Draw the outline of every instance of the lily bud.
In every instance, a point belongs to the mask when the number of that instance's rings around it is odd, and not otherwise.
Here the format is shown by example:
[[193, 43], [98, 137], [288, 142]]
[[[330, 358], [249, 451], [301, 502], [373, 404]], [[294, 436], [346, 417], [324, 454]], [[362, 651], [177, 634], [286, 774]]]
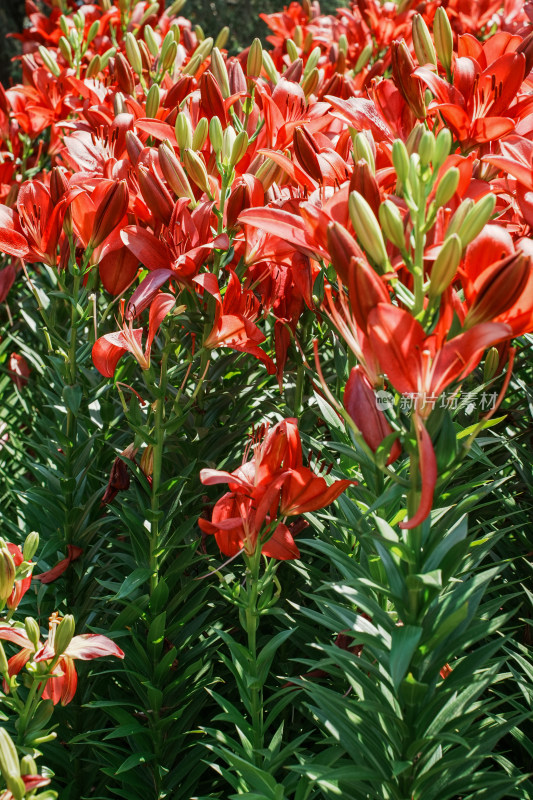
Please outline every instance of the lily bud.
[[72, 66], [72, 49], [70, 44], [68, 40], [65, 36], [61, 36], [58, 43], [58, 47], [61, 53], [67, 62]]
[[348, 49], [348, 41], [346, 36], [344, 33], [340, 35], [338, 42], [339, 51], [343, 53], [346, 56]]
[[267, 74], [270, 79], [276, 86], [279, 81], [280, 76], [269, 53], [263, 49], [262, 55], [263, 61], [263, 66]]
[[439, 252], [431, 270], [431, 276], [428, 293], [431, 300], [442, 295], [455, 278], [458, 266], [461, 259], [463, 246], [460, 237], [456, 234], [454, 234], [446, 239]]
[[460, 173], [456, 166], [446, 171], [446, 172], [438, 183], [435, 195], [435, 202], [437, 207], [439, 208], [446, 205], [456, 192], [459, 183]]
[[316, 90], [318, 86], [320, 79], [320, 74], [318, 69], [314, 68], [305, 78], [302, 83], [302, 89], [307, 100]]
[[25, 628], [26, 633], [33, 646], [36, 652], [40, 645], [40, 629], [38, 624], [34, 618], [30, 617], [26, 617], [24, 622]]
[[35, 531], [31, 531], [28, 535], [25, 540], [23, 547], [23, 556], [24, 560], [29, 562], [33, 557], [37, 551], [39, 544], [39, 534]]
[[195, 53], [191, 58], [187, 65], [182, 69], [182, 75], [192, 75], [194, 76], [201, 65], [203, 61], [201, 55]]
[[120, 180], [112, 185], [107, 191], [96, 211], [93, 226], [93, 231], [88, 246], [89, 248], [96, 249], [107, 237], [120, 221], [126, 212], [129, 204], [129, 194], [126, 182], [125, 180]]
[[141, 53], [139, 47], [139, 45], [134, 35], [130, 32], [127, 32], [125, 38], [125, 47], [127, 59], [133, 70], [137, 75], [141, 75], [143, 70]]
[[145, 448], [141, 457], [140, 468], [146, 477], [150, 477], [153, 473], [154, 456], [153, 451], [153, 446], [148, 444]]
[[407, 151], [410, 157], [414, 153], [418, 154], [418, 150], [419, 146], [422, 136], [426, 130], [425, 126], [421, 123], [417, 122], [411, 130], [406, 140], [406, 145]]
[[303, 75], [303, 62], [301, 58], [296, 58], [284, 72], [283, 77], [287, 80], [295, 83], [299, 83]]
[[449, 223], [446, 231], [445, 238], [448, 238], [459, 231], [464, 221], [468, 214], [474, 206], [474, 202], [471, 198], [467, 198], [461, 203], [452, 217]]
[[93, 40], [96, 36], [98, 32], [100, 24], [98, 20], [94, 20], [94, 21], [91, 25], [87, 34], [86, 44], [89, 45]]
[[[160, 51], [160, 47], [154, 31], [150, 25], [146, 25], [144, 31], [144, 39], [151, 53], [154, 58], [158, 56]], [[163, 55], [163, 49], [161, 46], [161, 55]]]
[[494, 210], [496, 199], [495, 195], [491, 194], [487, 194], [478, 201], [470, 210], [459, 228], [458, 232], [464, 247], [476, 238], [490, 218]]
[[101, 68], [102, 70], [106, 68], [110, 59], [116, 55], [116, 47], [111, 47], [102, 54], [100, 56]]
[[453, 52], [453, 34], [449, 20], [444, 7], [438, 7], [435, 12], [433, 24], [433, 31], [436, 53], [447, 74], [449, 75], [452, 62]]
[[484, 382], [487, 383], [491, 381], [495, 375], [498, 369], [499, 365], [499, 354], [497, 348], [493, 346], [488, 351], [486, 355], [484, 366]]
[[220, 31], [218, 35], [215, 40], [215, 47], [221, 49], [225, 48], [229, 38], [230, 30], [229, 26], [224, 26]]
[[174, 208], [174, 202], [170, 194], [157, 174], [143, 166], [138, 166], [137, 171], [137, 176], [141, 193], [145, 201], [152, 212], [163, 224], [168, 225], [170, 221]]
[[207, 139], [209, 129], [209, 125], [208, 121], [206, 117], [199, 118], [199, 120], [194, 132], [192, 142], [192, 149], [196, 151], [201, 151]]
[[59, 77], [61, 71], [59, 66], [48, 49], [41, 45], [37, 48], [42, 59], [44, 64], [55, 77]]
[[306, 63], [303, 74], [305, 79], [317, 66], [320, 59], [321, 54], [321, 50], [319, 46], [316, 46], [312, 51], [309, 56]]
[[[378, 406], [377, 397], [367, 377], [359, 365], [352, 369], [344, 391], [343, 403], [346, 410], [360, 431], [368, 447], [375, 453], [384, 439], [393, 432], [383, 412]], [[392, 447], [387, 463], [388, 466], [399, 457], [401, 453], [400, 443], [396, 440]]]
[[115, 76], [118, 85], [122, 92], [128, 95], [133, 95], [135, 91], [135, 83], [134, 74], [130, 65], [130, 64], [123, 54], [119, 52], [115, 58]]
[[264, 162], [259, 167], [256, 172], [256, 176], [261, 183], [264, 191], [267, 192], [275, 182], [279, 182], [284, 174], [284, 170], [270, 158], [266, 158]]
[[91, 60], [88, 65], [86, 73], [86, 78], [94, 78], [101, 70], [101, 62], [100, 57], [97, 53]]
[[69, 614], [62, 619], [55, 632], [54, 641], [54, 650], [56, 657], [64, 653], [71, 641], [74, 635], [75, 627], [74, 617]]
[[221, 91], [223, 97], [226, 99], [231, 95], [228, 74], [225, 62], [218, 48], [214, 46], [211, 53], [211, 66], [210, 64], [211, 71], [214, 76]]
[[349, 191], [356, 191], [363, 196], [372, 210], [374, 216], [378, 216], [381, 199], [379, 185], [369, 165], [364, 159], [355, 164], [349, 184]]
[[397, 247], [401, 250], [405, 250], [405, 233], [402, 218], [399, 209], [392, 201], [387, 199], [379, 206], [379, 220], [385, 236]]
[[263, 48], [260, 39], [255, 38], [252, 43], [249, 49], [247, 59], [247, 66], [246, 70], [248, 78], [256, 79], [261, 75], [263, 64]]
[[175, 0], [168, 9], [166, 13], [170, 17], [174, 16], [179, 14], [186, 2], [186, 0]]
[[367, 65], [373, 52], [374, 46], [371, 42], [364, 47], [359, 56], [354, 67], [354, 73], [357, 74], [361, 72]]
[[38, 770], [37, 765], [34, 759], [31, 755], [25, 755], [21, 760], [20, 765], [21, 771], [21, 775], [38, 775]]
[[362, 259], [363, 253], [349, 232], [339, 222], [333, 222], [328, 225], [327, 232], [327, 245], [332, 263], [339, 278], [344, 285], [348, 286], [351, 272], [355, 261]]
[[162, 72], [171, 72], [174, 66], [176, 59], [178, 51], [178, 46], [176, 42], [172, 41], [166, 51], [164, 56], [161, 60], [161, 68]]
[[146, 22], [153, 14], [157, 14], [159, 10], [159, 3], [155, 2], [150, 5], [144, 12], [141, 18], [140, 23], [141, 28]]
[[401, 93], [416, 117], [420, 119], [425, 119], [427, 113], [425, 106], [423, 89], [420, 81], [412, 74], [416, 66], [414, 61], [404, 40], [398, 41], [393, 41], [391, 47], [391, 62], [393, 78]]
[[160, 90], [158, 85], [154, 83], [150, 88], [146, 97], [145, 109], [146, 117], [155, 118], [157, 114], [160, 104]]
[[223, 129], [220, 120], [217, 116], [213, 116], [209, 123], [209, 135], [212, 147], [217, 156], [221, 152], [223, 144]]
[[317, 158], [318, 148], [314, 139], [310, 133], [304, 127], [299, 127], [294, 130], [293, 140], [294, 154], [298, 162], [309, 175], [316, 181], [321, 183], [323, 179], [321, 168]]
[[452, 143], [452, 136], [450, 130], [446, 128], [442, 128], [439, 132], [436, 138], [435, 151], [433, 158], [433, 166], [434, 170], [439, 169], [450, 154]]
[[139, 51], [141, 55], [142, 69], [144, 71], [148, 71], [151, 69], [153, 60], [150, 52], [146, 43], [143, 39], [139, 39], [141, 40], [137, 40]]
[[201, 41], [196, 50], [194, 55], [199, 55], [203, 62], [210, 54], [214, 45], [214, 41], [212, 37], [207, 37]]
[[405, 144], [399, 139], [394, 141], [392, 148], [392, 158], [394, 167], [399, 180], [403, 185], [407, 182], [409, 174], [409, 156]]
[[419, 142], [418, 151], [420, 158], [420, 162], [423, 167], [428, 166], [432, 160], [435, 150], [435, 138], [432, 132], [428, 130], [425, 130], [422, 135]]
[[14, 586], [16, 574], [16, 570], [14, 560], [5, 544], [0, 547], [0, 602], [5, 603], [12, 593]]
[[8, 663], [2, 643], [0, 641], [0, 673], [5, 679], [9, 673], [9, 667]]
[[236, 134], [234, 129], [230, 125], [223, 131], [222, 158], [225, 163], [229, 163], [234, 143], [236, 138]]
[[358, 132], [353, 128], [349, 129], [354, 149], [354, 159], [356, 162], [362, 160], [367, 162], [373, 174], [375, 174], [375, 156], [368, 138], [365, 132], [362, 131]]
[[351, 192], [349, 198], [349, 208], [350, 218], [358, 239], [364, 249], [375, 264], [383, 270], [387, 270], [388, 266], [388, 258], [380, 226], [370, 206], [362, 195], [357, 192]]
[[211, 116], [216, 115], [222, 120], [226, 121], [226, 111], [224, 103], [224, 98], [219, 83], [212, 72], [206, 70], [200, 80], [200, 96], [201, 106], [207, 115]]
[[203, 42], [205, 39], [205, 33], [201, 25], [197, 24], [194, 27], [194, 31], [197, 37], [198, 41]]
[[527, 284], [531, 273], [530, 260], [521, 253], [514, 253], [491, 265], [482, 275], [482, 281], [478, 287], [477, 295], [464, 320], [464, 329], [468, 329], [479, 323], [488, 322], [502, 314], [514, 305], [522, 295]]
[[128, 156], [133, 166], [136, 168], [140, 154], [144, 148], [142, 143], [135, 133], [132, 131], [127, 131], [125, 137], [126, 151], [127, 149]]
[[434, 45], [428, 28], [423, 17], [417, 13], [413, 16], [412, 25], [412, 36], [416, 57], [421, 67], [430, 64], [437, 68], [437, 58]]
[[175, 41], [177, 45], [179, 45], [181, 38], [181, 32], [178, 24], [174, 22], [171, 26], [170, 31], [173, 35], [174, 41]]
[[12, 793], [15, 800], [22, 800], [26, 793], [25, 785], [20, 776], [20, 765], [16, 748], [8, 733], [4, 728], [0, 728], [0, 770], [10, 792]]
[[211, 190], [206, 167], [204, 162], [200, 156], [190, 149], [185, 149], [183, 155], [184, 166], [188, 176], [200, 189], [211, 197]]
[[175, 127], [175, 135], [181, 152], [192, 147], [192, 141], [193, 133], [191, 124], [189, 118], [184, 112], [179, 112], [176, 118]]
[[292, 39], [287, 39], [285, 43], [286, 45], [286, 50], [291, 62], [293, 62], [299, 58], [299, 53], [297, 47]]
[[249, 144], [249, 140], [247, 132], [243, 130], [236, 137], [231, 151], [230, 160], [230, 165], [235, 166], [245, 155]]

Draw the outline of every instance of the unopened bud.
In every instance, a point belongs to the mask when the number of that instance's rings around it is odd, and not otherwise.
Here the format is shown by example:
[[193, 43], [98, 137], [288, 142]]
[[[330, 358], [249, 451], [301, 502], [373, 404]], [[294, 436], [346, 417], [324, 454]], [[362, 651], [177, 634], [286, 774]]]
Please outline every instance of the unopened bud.
[[428, 166], [433, 157], [435, 149], [435, 138], [432, 132], [428, 130], [425, 130], [422, 135], [419, 142], [418, 151], [420, 158], [420, 162], [423, 167]]
[[127, 32], [125, 38], [125, 45], [126, 55], [130, 65], [137, 75], [141, 75], [143, 70], [141, 54], [138, 43], [134, 35], [130, 32]]
[[305, 65], [303, 75], [304, 75], [304, 79], [308, 77], [318, 65], [321, 55], [321, 49], [319, 46], [315, 46], [309, 56]]
[[116, 47], [111, 47], [102, 54], [100, 56], [100, 61], [102, 70], [106, 68], [110, 58], [115, 56], [116, 52]]
[[437, 58], [431, 35], [424, 19], [421, 14], [416, 13], [413, 18], [412, 23], [412, 36], [416, 57], [421, 67], [430, 64], [437, 68]]
[[285, 43], [286, 45], [286, 50], [289, 57], [291, 63], [299, 58], [299, 53], [297, 47], [292, 39], [287, 39]]
[[176, 42], [172, 41], [166, 51], [164, 56], [161, 60], [161, 68], [162, 72], [170, 72], [173, 70], [176, 59], [178, 52], [178, 46]]
[[98, 75], [101, 70], [101, 62], [99, 54], [95, 54], [91, 60], [88, 65], [86, 73], [86, 78], [93, 78]]
[[270, 79], [275, 85], [279, 82], [280, 78], [279, 72], [278, 72], [270, 55], [267, 51], [263, 50], [262, 54], [263, 62], [263, 66], [267, 74]]
[[181, 164], [176, 156], [172, 147], [169, 143], [165, 142], [158, 147], [159, 162], [162, 172], [169, 186], [178, 198], [188, 197], [193, 203], [195, 199], [193, 191], [186, 174]]
[[486, 383], [490, 382], [495, 375], [497, 370], [499, 366], [499, 354], [497, 348], [493, 346], [488, 351], [485, 359], [484, 368], [484, 382]]
[[460, 237], [464, 248], [478, 236], [478, 235], [490, 219], [495, 207], [496, 199], [495, 195], [491, 194], [487, 194], [478, 201], [471, 209], [466, 216], [458, 231]]
[[203, 60], [199, 54], [194, 54], [191, 58], [187, 65], [182, 69], [182, 75], [195, 75], [197, 71], [201, 65]]
[[209, 135], [212, 147], [214, 151], [217, 155], [221, 152], [223, 144], [223, 129], [220, 120], [217, 116], [213, 116], [210, 121], [209, 126]]
[[179, 45], [179, 44], [181, 40], [181, 32], [178, 24], [177, 23], [173, 23], [170, 29], [173, 35], [175, 43]]
[[368, 43], [363, 49], [360, 54], [358, 58], [354, 67], [354, 73], [357, 74], [363, 70], [367, 65], [373, 52], [374, 47], [373, 43]]
[[301, 25], [296, 25], [293, 31], [293, 40], [298, 47], [302, 47], [303, 41], [303, 33]]
[[235, 130], [230, 125], [223, 131], [222, 158], [225, 163], [229, 163], [231, 156], [236, 136]]
[[25, 628], [26, 633], [35, 650], [39, 649], [40, 645], [40, 629], [38, 624], [34, 618], [30, 617], [26, 617], [24, 622]]
[[390, 200], [386, 200], [379, 206], [379, 220], [385, 236], [397, 247], [401, 250], [405, 250], [405, 234], [402, 220], [400, 212], [397, 206]]
[[100, 24], [99, 20], [94, 20], [90, 27], [88, 32], [86, 42], [88, 46], [91, 43], [98, 33]]
[[0, 641], [0, 673], [5, 679], [8, 675], [9, 671], [9, 667], [3, 646]]
[[345, 55], [347, 54], [348, 50], [348, 41], [346, 36], [344, 33], [339, 36], [338, 43], [339, 51]]
[[68, 40], [65, 36], [61, 36], [58, 43], [58, 47], [61, 53], [67, 62], [71, 65], [72, 63], [72, 49], [70, 44]]
[[266, 158], [265, 160], [256, 171], [256, 176], [261, 183], [264, 191], [268, 191], [275, 182], [279, 182], [284, 174], [284, 170], [270, 158]]
[[185, 169], [190, 179], [204, 192], [211, 196], [211, 189], [205, 164], [201, 157], [191, 149], [185, 149], [183, 153], [183, 160]]
[[[9, 789], [17, 799], [24, 797], [25, 791], [24, 785], [20, 777], [20, 765], [16, 748], [5, 728], [0, 728], [0, 769], [3, 777]], [[23, 792], [17, 796], [13, 790], [13, 785], [16, 785], [19, 780], [23, 787]]]
[[179, 14], [185, 4], [186, 0], [175, 0], [168, 9], [166, 13], [170, 17], [174, 16]]
[[25, 755], [21, 760], [20, 765], [21, 771], [21, 775], [38, 775], [38, 770], [37, 765], [34, 759], [31, 755]]
[[207, 139], [209, 127], [208, 121], [206, 117], [199, 118], [199, 120], [194, 132], [192, 140], [192, 149], [196, 151], [201, 151]]
[[421, 123], [417, 122], [410, 132], [406, 140], [406, 145], [407, 151], [410, 157], [414, 153], [418, 153], [418, 150], [421, 139], [426, 130], [425, 126]]
[[41, 45], [37, 48], [42, 59], [44, 64], [55, 77], [59, 76], [61, 71], [57, 63], [47, 48]]
[[30, 561], [33, 557], [37, 551], [39, 544], [39, 534], [35, 531], [31, 531], [28, 535], [25, 540], [23, 547], [23, 557], [25, 561]]
[[55, 632], [54, 641], [54, 652], [56, 657], [63, 654], [68, 647], [74, 635], [75, 629], [75, 623], [73, 615], [68, 614], [62, 619]]
[[302, 89], [306, 98], [309, 98], [316, 90], [320, 81], [320, 74], [318, 68], [314, 68], [311, 72], [307, 74], [302, 83]]
[[474, 201], [470, 198], [466, 198], [459, 206], [453, 215], [448, 225], [445, 236], [446, 238], [458, 232], [468, 214], [474, 205]]
[[435, 201], [437, 208], [439, 208], [446, 205], [456, 192], [458, 186], [460, 175], [459, 168], [453, 167], [446, 171], [437, 186], [435, 197]]
[[206, 59], [210, 54], [212, 50], [214, 45], [214, 41], [212, 37], [208, 37], [202, 40], [196, 49], [195, 53], [201, 57], [202, 61]]
[[194, 31], [197, 37], [198, 41], [202, 42], [203, 41], [205, 40], [205, 33], [201, 25], [197, 24], [194, 27]]
[[230, 90], [228, 73], [224, 59], [217, 47], [213, 47], [211, 54], [211, 70], [216, 80], [224, 98], [227, 99], [231, 94]]
[[[160, 50], [160, 46], [153, 29], [150, 25], [146, 25], [144, 31], [144, 39], [153, 57], [158, 57]], [[161, 46], [161, 54], [163, 53], [163, 49]]]
[[386, 270], [388, 266], [388, 258], [380, 226], [370, 206], [363, 196], [355, 191], [350, 193], [349, 202], [349, 208], [350, 218], [359, 243], [364, 249], [374, 263], [383, 270]]
[[230, 160], [231, 166], [235, 166], [245, 155], [248, 147], [249, 141], [248, 135], [246, 131], [241, 131], [236, 137], [231, 151]]
[[[123, 113], [127, 113], [127, 108], [125, 102], [125, 97], [121, 92], [117, 92], [113, 98], [113, 108], [115, 116]], [[127, 133], [132, 133], [132, 131], [127, 131]]]
[[141, 28], [151, 16], [159, 12], [159, 3], [155, 2], [150, 5], [144, 12], [141, 18], [140, 23]]
[[453, 35], [450, 23], [446, 12], [443, 7], [438, 7], [435, 12], [433, 24], [433, 34], [435, 45], [436, 53], [447, 74], [449, 75], [452, 62], [453, 50]]
[[255, 79], [259, 77], [261, 73], [263, 64], [263, 51], [260, 39], [255, 38], [252, 43], [249, 50], [247, 60], [247, 76], [252, 79]]
[[0, 546], [0, 601], [3, 605], [10, 596], [13, 590], [16, 574], [16, 569], [14, 561], [6, 545]]
[[354, 160], [356, 163], [361, 160], [364, 160], [369, 166], [373, 174], [375, 174], [375, 160], [374, 153], [368, 138], [365, 132], [358, 132], [353, 128], [349, 129], [352, 140], [354, 151]]
[[228, 41], [230, 32], [230, 27], [226, 26], [221, 29], [221, 30], [215, 40], [215, 47], [219, 49], [223, 49], [226, 45]]
[[66, 16], [62, 14], [59, 19], [59, 25], [60, 29], [66, 38], [69, 34], [69, 29], [68, 22]]
[[160, 90], [158, 85], [154, 83], [150, 88], [146, 97], [145, 109], [146, 117], [155, 118], [157, 114], [160, 104]]
[[438, 297], [443, 293], [454, 280], [461, 258], [463, 246], [460, 237], [456, 234], [454, 234], [446, 239], [439, 252], [431, 270], [431, 276], [428, 294], [431, 299]]
[[191, 124], [186, 112], [179, 112], [176, 118], [175, 129], [176, 140], [181, 151], [192, 147], [192, 139], [193, 133]]
[[436, 138], [435, 151], [433, 158], [433, 167], [435, 171], [440, 168], [450, 154], [452, 143], [452, 135], [448, 128], [442, 128], [439, 132]]
[[92, 234], [88, 246], [95, 249], [102, 243], [121, 220], [128, 208], [129, 200], [129, 193], [125, 179], [112, 184], [106, 192], [96, 210], [94, 218]]
[[399, 180], [403, 185], [407, 182], [409, 174], [409, 156], [405, 144], [399, 139], [394, 141], [392, 148], [392, 158], [394, 167]]
[[140, 468], [146, 477], [152, 476], [153, 472], [154, 456], [153, 449], [153, 445], [147, 445], [143, 452], [140, 463]]

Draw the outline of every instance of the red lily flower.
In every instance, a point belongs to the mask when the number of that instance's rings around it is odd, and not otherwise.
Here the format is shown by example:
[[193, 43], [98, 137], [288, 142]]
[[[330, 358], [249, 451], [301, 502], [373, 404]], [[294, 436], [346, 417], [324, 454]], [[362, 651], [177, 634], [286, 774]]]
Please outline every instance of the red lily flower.
[[94, 365], [103, 376], [109, 378], [113, 377], [119, 360], [126, 352], [130, 352], [136, 359], [142, 369], [148, 369], [150, 365], [150, 353], [153, 340], [165, 316], [169, 313], [175, 302], [175, 295], [160, 293], [152, 301], [150, 306], [148, 336], [145, 348], [142, 348], [142, 328], [133, 329], [131, 320], [128, 324], [124, 321], [122, 330], [104, 335], [95, 342], [92, 351], [92, 357]]
[[[301, 445], [296, 419], [286, 419], [266, 431], [262, 431], [256, 442], [251, 444], [254, 457], [232, 473], [210, 469], [201, 470], [200, 479], [206, 485], [228, 483], [230, 491], [216, 503], [211, 522], [201, 518], [198, 525], [205, 533], [214, 534], [220, 549], [226, 555], [234, 557], [242, 548], [248, 556], [256, 551], [258, 537], [262, 536], [261, 550], [266, 555], [280, 559], [297, 558], [299, 553], [284, 518], [319, 509], [333, 502], [354, 480], [339, 480], [328, 486], [324, 478], [315, 474], [303, 465]], [[272, 532], [271, 528], [281, 516], [282, 521], [277, 523]]]
[[[66, 705], [73, 699], [77, 686], [77, 675], [74, 663], [74, 659], [87, 660], [107, 656], [124, 657], [123, 651], [108, 637], [98, 634], [83, 634], [74, 637], [55, 665], [42, 695], [43, 699], [51, 699], [54, 705], [61, 701], [61, 705]], [[35, 663], [50, 661], [55, 658], [54, 642], [55, 632], [62, 619], [55, 613], [50, 617], [49, 636], [44, 645], [38, 642], [37, 649], [24, 630], [4, 625], [0, 627], [0, 639], [12, 642], [20, 648], [20, 652], [8, 660], [9, 676], [17, 675], [29, 660]]]
[[[30, 573], [26, 578], [16, 580], [11, 594], [7, 600], [6, 603], [8, 609], [13, 610], [17, 608], [23, 597], [30, 587], [32, 577]], [[7, 543], [7, 547], [14, 561], [15, 567], [19, 567], [23, 562], [24, 560], [22, 551], [20, 547], [11, 543]]]

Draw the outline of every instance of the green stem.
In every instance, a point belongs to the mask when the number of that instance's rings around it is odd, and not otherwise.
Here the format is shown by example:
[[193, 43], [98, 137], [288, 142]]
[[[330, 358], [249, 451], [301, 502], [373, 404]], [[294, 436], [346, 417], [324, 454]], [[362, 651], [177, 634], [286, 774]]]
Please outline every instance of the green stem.
[[247, 588], [247, 606], [245, 616], [247, 638], [251, 672], [254, 678], [254, 682], [250, 691], [250, 708], [253, 737], [254, 761], [256, 766], [260, 766], [262, 761], [261, 751], [263, 747], [263, 692], [257, 679], [257, 631], [259, 619], [257, 605], [259, 589], [259, 573], [261, 554], [261, 543], [259, 539], [256, 550], [253, 556], [247, 558], [246, 584]]
[[163, 351], [161, 366], [160, 379], [156, 402], [154, 426], [154, 438], [152, 480], [150, 544], [149, 556], [150, 570], [150, 594], [154, 591], [158, 584], [158, 559], [160, 530], [159, 525], [160, 518], [159, 497], [159, 492], [161, 480], [163, 454], [165, 434], [164, 423], [165, 399], [167, 380], [167, 366], [168, 356], [167, 352]]
[[413, 314], [415, 317], [423, 311], [424, 291], [423, 285], [424, 283], [424, 268], [423, 264], [424, 258], [425, 232], [424, 234], [425, 218], [425, 208], [422, 204], [418, 209], [415, 219], [415, 248], [413, 268], [414, 290], [414, 301]]

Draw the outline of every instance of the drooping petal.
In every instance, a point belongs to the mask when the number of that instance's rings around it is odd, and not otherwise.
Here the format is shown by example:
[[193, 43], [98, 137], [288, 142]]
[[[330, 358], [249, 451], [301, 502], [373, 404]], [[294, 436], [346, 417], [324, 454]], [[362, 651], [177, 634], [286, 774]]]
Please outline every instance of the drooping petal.
[[421, 368], [420, 355], [425, 337], [424, 331], [420, 323], [413, 318], [410, 313], [393, 305], [380, 303], [368, 314], [368, 334], [372, 347], [376, 354], [382, 368], [397, 391], [403, 394], [418, 393], [418, 380]]
[[150, 352], [151, 346], [154, 338], [163, 320], [175, 304], [176, 298], [173, 294], [160, 293], [155, 297], [150, 306], [149, 319], [149, 325], [146, 349], [146, 353]]
[[285, 524], [280, 523], [272, 536], [261, 548], [264, 555], [280, 560], [287, 560], [299, 558], [300, 553], [288, 528]]
[[437, 480], [437, 462], [430, 435], [427, 431], [425, 426], [418, 414], [414, 414], [413, 418], [415, 427], [419, 457], [419, 470], [421, 478], [421, 490], [419, 506], [415, 514], [410, 520], [400, 523], [400, 528], [407, 529], [411, 529], [416, 527], [422, 523], [429, 515], [432, 507], [434, 491]]
[[280, 513], [284, 516], [291, 516], [313, 511], [327, 506], [335, 500], [349, 485], [353, 485], [355, 481], [345, 479], [334, 481], [329, 487], [323, 477], [317, 476], [307, 467], [301, 467], [290, 470], [288, 476], [284, 481], [281, 494]]
[[33, 652], [33, 645], [25, 632], [19, 629], [3, 625], [0, 628], [0, 640], [5, 640], [13, 643], [22, 648], [30, 648], [31, 652]]
[[118, 645], [106, 636], [99, 634], [83, 634], [74, 636], [64, 653], [64, 655], [72, 659], [89, 660], [100, 657], [109, 656], [114, 656], [120, 658], [124, 658], [124, 653]]
[[92, 349], [92, 357], [93, 363], [96, 368], [104, 377], [113, 378], [119, 359], [127, 352], [127, 348], [123, 347], [119, 347], [115, 344], [109, 341], [107, 335], [99, 338], [95, 343]]

